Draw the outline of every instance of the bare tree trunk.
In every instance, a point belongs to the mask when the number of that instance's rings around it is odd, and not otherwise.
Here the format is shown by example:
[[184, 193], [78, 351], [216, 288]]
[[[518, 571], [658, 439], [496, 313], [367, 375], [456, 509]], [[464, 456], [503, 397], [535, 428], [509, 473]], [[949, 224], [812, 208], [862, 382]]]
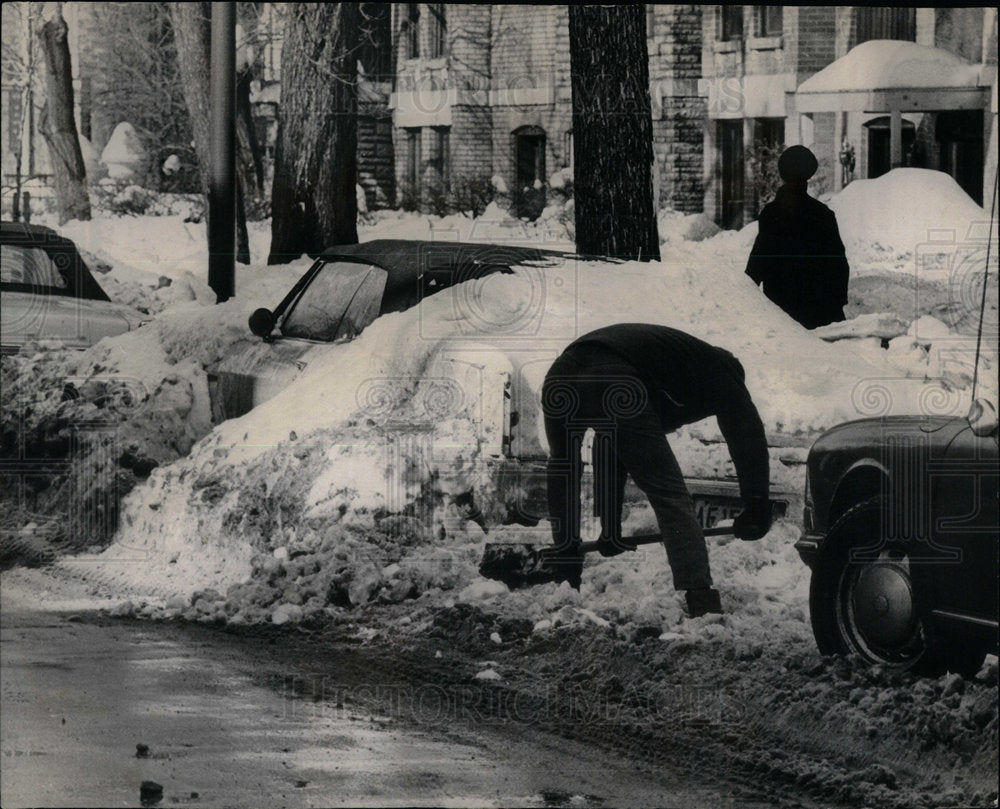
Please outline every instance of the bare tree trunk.
[[86, 183], [86, 174], [75, 122], [71, 63], [67, 37], [68, 28], [58, 5], [55, 15], [40, 28], [39, 35], [47, 71], [47, 96], [39, 128], [47, 143], [54, 177], [59, 223], [64, 223], [70, 219], [91, 220], [91, 212]]
[[[170, 13], [176, 41], [177, 54], [185, 100], [190, 115], [199, 169], [202, 192], [207, 202], [210, 173], [210, 104], [209, 100], [211, 33], [211, 2], [175, 2], [170, 4]], [[244, 264], [250, 264], [249, 244], [246, 224], [245, 203], [246, 196], [239, 187], [237, 195], [236, 260]], [[237, 153], [242, 152], [243, 145], [237, 125]], [[241, 154], [237, 160], [239, 182], [243, 179], [238, 167], [244, 162]]]
[[282, 53], [281, 98], [272, 195], [272, 242], [268, 264], [285, 263], [305, 253], [315, 255], [330, 245], [357, 243], [356, 156], [357, 128], [357, 86], [356, 49], [359, 42], [360, 13], [358, 3], [298, 3], [291, 6]]
[[569, 32], [572, 79], [575, 220], [577, 249], [580, 253], [649, 261], [660, 259], [652, 174], [653, 158], [645, 9], [644, 5], [569, 5]]

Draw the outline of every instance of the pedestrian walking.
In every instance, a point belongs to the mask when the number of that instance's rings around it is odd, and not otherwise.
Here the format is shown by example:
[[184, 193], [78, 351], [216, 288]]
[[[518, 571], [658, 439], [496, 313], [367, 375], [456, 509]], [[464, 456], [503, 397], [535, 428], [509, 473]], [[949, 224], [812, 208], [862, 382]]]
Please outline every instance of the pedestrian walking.
[[783, 182], [772, 201], [763, 208], [758, 220], [759, 230], [746, 267], [746, 274], [758, 285], [762, 284], [765, 295], [799, 323], [809, 329], [845, 320], [843, 307], [847, 302], [849, 267], [834, 213], [825, 205], [809, 195], [807, 189], [808, 181], [818, 169], [817, 160], [810, 150], [802, 146], [791, 146], [779, 156], [778, 170]]

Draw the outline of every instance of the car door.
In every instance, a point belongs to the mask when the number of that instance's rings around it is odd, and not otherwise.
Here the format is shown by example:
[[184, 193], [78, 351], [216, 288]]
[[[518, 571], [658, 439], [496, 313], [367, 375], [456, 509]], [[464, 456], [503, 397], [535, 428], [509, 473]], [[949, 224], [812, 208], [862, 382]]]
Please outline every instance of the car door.
[[949, 443], [942, 459], [931, 468], [931, 490], [933, 499], [932, 530], [938, 548], [957, 550], [956, 559], [943, 558], [934, 571], [937, 610], [991, 622], [995, 632], [998, 610], [998, 452], [997, 435], [978, 436], [966, 425]]

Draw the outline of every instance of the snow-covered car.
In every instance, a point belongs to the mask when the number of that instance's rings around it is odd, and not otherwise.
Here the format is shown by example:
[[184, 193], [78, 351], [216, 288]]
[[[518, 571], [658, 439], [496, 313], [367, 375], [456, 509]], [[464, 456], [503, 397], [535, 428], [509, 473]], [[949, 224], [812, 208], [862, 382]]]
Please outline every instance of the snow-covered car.
[[74, 243], [49, 228], [25, 223], [3, 222], [0, 226], [0, 346], [4, 355], [16, 353], [26, 344], [42, 340], [56, 340], [70, 348], [85, 349], [104, 337], [117, 335], [137, 328], [146, 318], [127, 306], [112, 302], [91, 274]]
[[889, 416], [848, 422], [828, 430], [813, 445], [808, 456], [803, 532], [795, 547], [811, 570], [810, 619], [818, 647], [823, 654], [853, 653], [870, 662], [932, 674], [947, 669], [967, 673], [977, 671], [986, 653], [997, 651], [998, 613], [998, 441], [996, 411], [988, 401], [978, 399], [967, 417]]
[[409, 310], [424, 299], [447, 288], [496, 273], [512, 273], [515, 266], [537, 263], [562, 254], [547, 250], [503, 245], [393, 239], [380, 239], [354, 245], [334, 246], [324, 251], [273, 311], [259, 308], [250, 318], [250, 330], [264, 341], [245, 351], [226, 358], [208, 371], [213, 418], [217, 422], [240, 416], [284, 389], [305, 367], [304, 355], [317, 344], [343, 342], [354, 338], [381, 314]]
[[[459, 341], [445, 340], [434, 356], [449, 369], [438, 374], [427, 369], [427, 395], [438, 404], [444, 400], [476, 403], [479, 449], [505, 469], [497, 477], [508, 520], [532, 526], [547, 515], [545, 479], [546, 449], [539, 438], [543, 434], [537, 388], [557, 349], [505, 329], [507, 314], [476, 309], [476, 280], [497, 273], [516, 273], [522, 284], [517, 317], [541, 313], [546, 286], [570, 283], [565, 261], [570, 255], [553, 251], [507, 245], [401, 240], [377, 240], [357, 245], [326, 249], [274, 310], [258, 310], [250, 317], [250, 328], [261, 340], [227, 357], [209, 369], [209, 390], [215, 423], [242, 415], [285, 390], [312, 362], [318, 363], [341, 343], [352, 339], [382, 314], [409, 310], [425, 298], [447, 289], [453, 294], [456, 319], [477, 330], [474, 352]], [[736, 479], [687, 478], [699, 518], [706, 527], [734, 516], [743, 508]], [[393, 390], [358, 390], [358, 403], [395, 399]], [[777, 514], [784, 514], [794, 496], [773, 491]], [[626, 499], [643, 500], [642, 495], [630, 484]], [[434, 326], [428, 322], [427, 341], [435, 342]], [[486, 365], [481, 364], [485, 353], [492, 353]], [[416, 420], [435, 421], [425, 413]]]

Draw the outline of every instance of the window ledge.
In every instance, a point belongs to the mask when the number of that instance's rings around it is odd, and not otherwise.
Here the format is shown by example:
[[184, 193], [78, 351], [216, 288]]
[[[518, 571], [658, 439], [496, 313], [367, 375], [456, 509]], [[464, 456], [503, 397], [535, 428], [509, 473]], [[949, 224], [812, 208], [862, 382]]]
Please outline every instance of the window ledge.
[[783, 48], [783, 36], [756, 37], [751, 37], [748, 41], [748, 47], [753, 50], [775, 50]]
[[406, 68], [412, 68], [429, 69], [433, 70], [447, 67], [447, 56], [433, 57], [419, 56], [421, 57], [409, 57], [404, 60]]
[[742, 49], [742, 37], [729, 40], [718, 40], [713, 43], [713, 51], [716, 53], [726, 53], [737, 52]]

